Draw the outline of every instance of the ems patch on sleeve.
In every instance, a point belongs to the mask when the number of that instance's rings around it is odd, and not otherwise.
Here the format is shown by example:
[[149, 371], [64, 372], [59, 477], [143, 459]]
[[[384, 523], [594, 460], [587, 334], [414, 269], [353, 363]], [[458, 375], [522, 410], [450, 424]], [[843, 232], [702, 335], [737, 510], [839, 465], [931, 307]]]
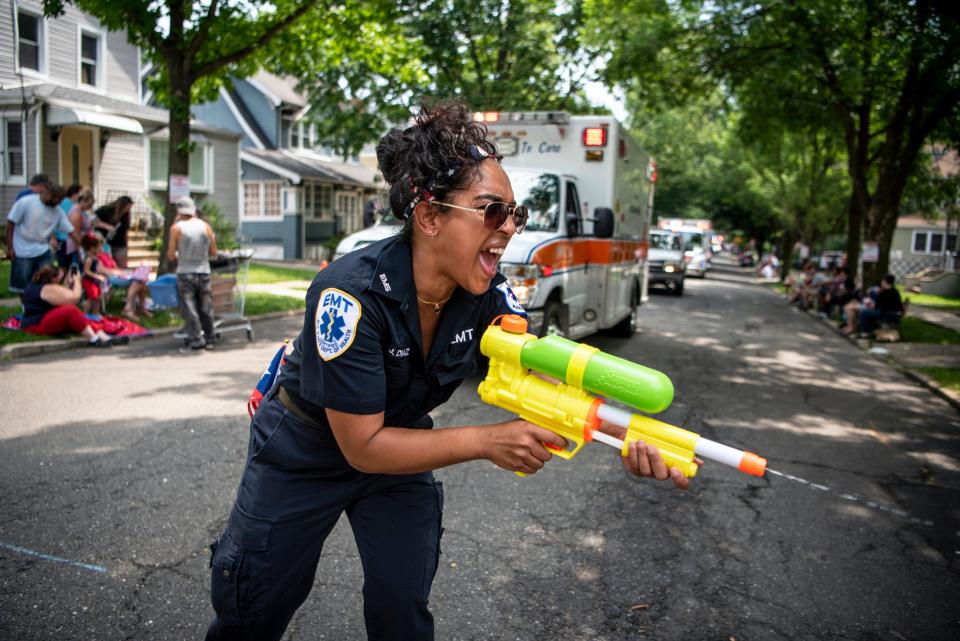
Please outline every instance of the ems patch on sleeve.
[[500, 291], [504, 298], [507, 305], [513, 312], [526, 316], [526, 312], [513, 292], [506, 281], [495, 287]]
[[315, 321], [316, 325], [315, 330], [318, 353], [323, 361], [329, 361], [346, 352], [355, 339], [358, 324], [362, 314], [362, 308], [357, 299], [343, 291], [335, 288], [328, 288], [321, 292], [316, 312]]

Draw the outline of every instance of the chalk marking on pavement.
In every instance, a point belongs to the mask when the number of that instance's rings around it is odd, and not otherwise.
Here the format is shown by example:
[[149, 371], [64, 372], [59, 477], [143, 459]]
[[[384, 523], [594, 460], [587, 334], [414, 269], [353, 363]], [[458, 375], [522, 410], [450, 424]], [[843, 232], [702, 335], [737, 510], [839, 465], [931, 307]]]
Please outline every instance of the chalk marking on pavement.
[[5, 548], [16, 552], [50, 561], [62, 563], [89, 570], [101, 573], [105, 573], [109, 570], [105, 567], [98, 565], [83, 563], [52, 555], [35, 551], [19, 546], [0, 542], [0, 548]]

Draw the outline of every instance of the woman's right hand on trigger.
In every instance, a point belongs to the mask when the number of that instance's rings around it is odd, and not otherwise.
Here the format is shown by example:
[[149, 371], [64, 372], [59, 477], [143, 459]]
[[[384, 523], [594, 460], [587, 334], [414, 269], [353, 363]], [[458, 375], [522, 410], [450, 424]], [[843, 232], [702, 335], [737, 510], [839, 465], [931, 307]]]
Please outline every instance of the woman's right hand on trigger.
[[511, 471], [532, 474], [542, 468], [545, 462], [551, 459], [552, 455], [543, 444], [550, 444], [560, 448], [567, 448], [566, 440], [552, 432], [520, 419], [489, 425], [485, 431], [485, 457], [501, 468]]

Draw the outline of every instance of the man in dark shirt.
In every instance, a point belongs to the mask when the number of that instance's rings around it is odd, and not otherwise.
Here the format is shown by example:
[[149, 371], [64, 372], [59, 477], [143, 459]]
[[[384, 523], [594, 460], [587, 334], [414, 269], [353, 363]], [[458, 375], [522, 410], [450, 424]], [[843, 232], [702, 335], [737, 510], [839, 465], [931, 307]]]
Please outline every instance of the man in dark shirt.
[[898, 290], [894, 287], [895, 277], [891, 274], [886, 274], [880, 284], [880, 291], [877, 297], [876, 306], [872, 309], [862, 309], [860, 316], [860, 331], [869, 334], [873, 332], [881, 322], [897, 320], [903, 315], [903, 304]]

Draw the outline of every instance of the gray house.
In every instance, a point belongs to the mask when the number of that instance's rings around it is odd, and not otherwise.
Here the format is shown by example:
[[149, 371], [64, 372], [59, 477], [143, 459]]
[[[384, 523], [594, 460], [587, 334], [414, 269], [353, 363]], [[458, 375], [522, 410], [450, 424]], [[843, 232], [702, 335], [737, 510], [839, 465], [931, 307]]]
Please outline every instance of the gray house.
[[194, 107], [194, 117], [242, 135], [240, 156], [241, 160], [243, 202], [240, 231], [245, 243], [256, 248], [259, 258], [324, 260], [330, 253], [326, 245], [332, 238], [362, 229], [363, 205], [369, 200], [381, 197], [382, 181], [376, 169], [353, 162], [337, 161], [330, 150], [317, 145], [314, 127], [309, 122], [309, 105], [305, 96], [296, 91], [296, 81], [261, 70], [250, 78], [234, 80], [231, 88], [222, 88], [216, 101]]
[[[129, 44], [124, 33], [106, 31], [96, 19], [65, 3], [65, 15], [54, 19], [43, 18], [40, 0], [0, 0], [0, 210], [5, 213], [33, 174], [45, 173], [61, 184], [78, 183], [92, 188], [99, 204], [125, 194], [135, 199], [134, 217], [156, 219], [149, 202], [160, 202], [166, 181], [168, 111], [145, 105], [141, 92], [143, 75], [138, 48]], [[198, 200], [211, 199], [221, 206], [226, 217], [239, 221], [241, 197], [239, 182], [239, 134], [194, 121], [193, 140], [197, 143], [190, 165], [191, 191]]]

